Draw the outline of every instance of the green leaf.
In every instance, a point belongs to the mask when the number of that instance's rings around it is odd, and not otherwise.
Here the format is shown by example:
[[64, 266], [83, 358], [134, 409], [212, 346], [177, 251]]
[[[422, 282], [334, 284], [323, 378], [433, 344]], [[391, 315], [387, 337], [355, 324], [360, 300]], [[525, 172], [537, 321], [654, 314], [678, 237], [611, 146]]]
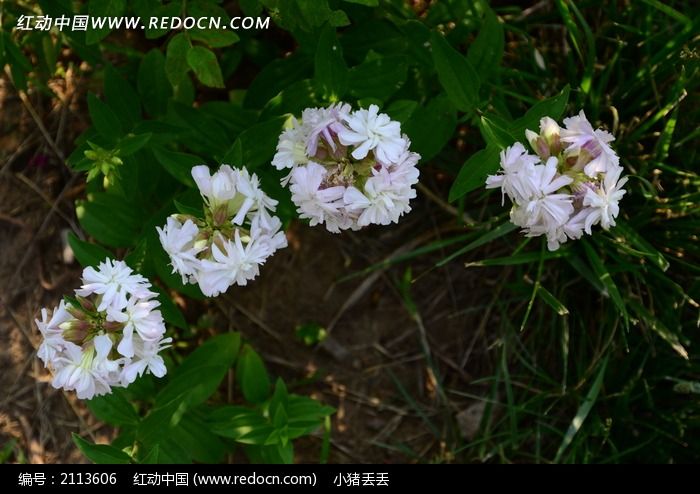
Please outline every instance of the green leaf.
[[265, 444], [274, 431], [274, 427], [270, 423], [259, 411], [240, 406], [222, 406], [216, 408], [209, 416], [207, 420], [211, 431], [220, 436], [227, 437], [244, 444], [254, 444], [261, 445]]
[[629, 317], [625, 303], [615, 283], [595, 249], [586, 239], [582, 239], [583, 246], [594, 273], [595, 273], [605, 288], [604, 296], [609, 296], [622, 316], [625, 327], [629, 327]]
[[222, 162], [229, 164], [235, 167], [240, 167], [244, 166], [243, 152], [242, 143], [240, 139], [236, 139], [231, 147], [226, 153], [222, 159]]
[[504, 32], [503, 27], [498, 18], [489, 7], [486, 11], [484, 21], [478, 34], [475, 40], [468, 49], [467, 59], [482, 80], [487, 79], [499, 66], [503, 57], [504, 47]]
[[403, 127], [403, 131], [411, 138], [411, 149], [420, 154], [423, 162], [431, 159], [440, 152], [453, 136], [457, 121], [456, 111], [451, 101], [442, 93], [430, 101], [425, 107], [421, 106], [416, 108], [410, 118]]
[[156, 159], [163, 167], [170, 174], [179, 181], [189, 187], [194, 187], [195, 184], [191, 174], [192, 168], [195, 166], [204, 164], [204, 160], [194, 155], [186, 153], [171, 151], [164, 148], [157, 147], [153, 147], [153, 152]]
[[465, 264], [465, 267], [505, 266], [528, 264], [538, 261], [551, 259], [564, 258], [571, 256], [572, 251], [569, 249], [561, 249], [553, 252], [546, 252], [543, 254], [539, 252], [527, 252], [505, 257], [493, 258], [476, 261], [471, 261]]
[[[138, 13], [145, 28], [146, 39], [154, 39], [162, 36], [168, 33], [170, 30], [166, 28], [165, 29], [157, 28], [150, 28], [149, 18], [171, 18], [180, 16], [182, 13], [182, 0], [174, 0], [161, 5], [159, 0], [155, 5], [151, 4]], [[160, 19], [156, 24], [156, 26], [160, 26]]]
[[408, 66], [406, 57], [398, 55], [382, 57], [366, 61], [350, 69], [348, 77], [350, 92], [355, 98], [373, 98], [385, 101], [402, 87], [406, 80], [408, 72]]
[[406, 123], [414, 112], [418, 107], [418, 103], [413, 100], [395, 100], [385, 110], [388, 115], [393, 119], [402, 123]]
[[491, 230], [487, 231], [465, 246], [459, 249], [444, 259], [436, 263], [436, 267], [440, 267], [450, 262], [454, 259], [468, 252], [488, 243], [509, 233], [516, 229], [518, 227], [509, 221], [504, 223]]
[[147, 133], [143, 134], [130, 134], [122, 139], [120, 141], [117, 146], [119, 157], [123, 158], [131, 155], [138, 151], [146, 145], [152, 137], [152, 133]]
[[475, 189], [485, 186], [486, 177], [497, 170], [499, 165], [499, 149], [494, 146], [487, 146], [486, 148], [479, 151], [472, 155], [463, 165], [449, 192], [449, 201], [451, 202], [456, 200]]
[[76, 201], [76, 213], [82, 227], [99, 242], [112, 247], [132, 247], [138, 238], [142, 226], [141, 219], [141, 214], [134, 203], [116, 195], [101, 192], [91, 194], [88, 201]]
[[176, 208], [179, 213], [188, 215], [196, 217], [203, 217], [203, 212], [201, 206], [201, 200], [199, 207], [195, 207], [187, 205], [176, 200], [174, 200], [174, 204]]
[[139, 464], [156, 464], [160, 463], [159, 460], [159, 445], [157, 444], [152, 447], [148, 453], [139, 461]]
[[238, 42], [240, 38], [235, 32], [228, 30], [206, 29], [202, 30], [198, 29], [193, 29], [190, 33], [191, 38], [206, 44], [212, 48], [221, 48], [230, 46]]
[[[240, 134], [237, 140], [239, 140], [242, 152], [242, 165], [252, 171], [256, 168], [264, 164], [268, 164], [274, 155], [277, 143], [284, 124], [289, 116], [283, 115], [257, 124], [251, 127]], [[232, 147], [238, 146], [235, 141]]]
[[126, 399], [122, 390], [113, 388], [112, 393], [96, 397], [85, 402], [90, 410], [100, 420], [115, 425], [137, 425], [139, 421], [139, 417], [131, 403]]
[[75, 256], [83, 267], [96, 266], [107, 258], [112, 258], [113, 254], [104, 248], [98, 245], [81, 240], [73, 233], [71, 231], [68, 236], [68, 242]]
[[274, 60], [266, 65], [257, 75], [248, 88], [246, 92], [243, 104], [244, 108], [261, 108], [267, 104], [269, 100], [294, 83], [304, 78], [309, 75], [311, 66], [310, 60], [302, 54], [296, 53], [287, 58]]
[[326, 22], [335, 27], [342, 26], [349, 24], [349, 20], [343, 11], [339, 10], [332, 10], [328, 4], [328, 0], [299, 0], [291, 1], [261, 0], [262, 4], [271, 9], [275, 8], [277, 15], [275, 18], [275, 22], [288, 31], [294, 31], [297, 27], [306, 32], [311, 32], [316, 28], [321, 26]]
[[628, 303], [632, 309], [644, 324], [646, 326], [654, 332], [670, 345], [673, 350], [685, 360], [689, 360], [689, 355], [687, 351], [680, 341], [679, 335], [670, 330], [661, 320], [650, 312], [640, 304], [632, 300]]
[[129, 129], [133, 128], [134, 124], [141, 120], [141, 104], [138, 94], [131, 84], [120, 75], [112, 65], [107, 65], [105, 70], [104, 91], [105, 101], [119, 118], [124, 128]]
[[114, 141], [121, 137], [123, 132], [119, 118], [115, 114], [110, 107], [99, 99], [94, 94], [89, 93], [87, 98], [88, 102], [88, 108], [91, 120], [95, 128], [102, 136]]
[[212, 337], [188, 355], [174, 371], [172, 377], [174, 378], [207, 365], [222, 366], [228, 368], [234, 364], [238, 355], [240, 348], [241, 339], [238, 333], [231, 332]]
[[434, 31], [431, 35], [431, 42], [433, 59], [440, 83], [455, 106], [461, 111], [469, 112], [475, 109], [479, 103], [479, 88], [480, 84], [479, 77], [469, 61], [452, 47], [444, 37]]
[[215, 119], [224, 129], [230, 139], [234, 139], [243, 131], [255, 124], [258, 117], [258, 113], [254, 111], [244, 109], [237, 105], [226, 101], [211, 101], [201, 105], [200, 110], [207, 115]]
[[601, 363], [595, 379], [584, 400], [579, 407], [559, 447], [554, 460], [555, 463], [559, 462], [565, 450], [572, 442], [574, 437], [580, 429], [596, 401], [602, 385], [608, 361], [608, 356], [607, 354]]
[[72, 437], [73, 441], [83, 454], [95, 464], [127, 464], [131, 463], [131, 457], [124, 452], [110, 445], [98, 445], [85, 440], [73, 432]]
[[107, 36], [111, 31], [109, 24], [110, 19], [103, 18], [116, 18], [120, 17], [124, 14], [126, 7], [126, 0], [89, 0], [88, 5], [88, 13], [91, 18], [101, 18], [106, 21], [104, 26], [99, 28], [90, 26], [85, 34], [86, 44], [89, 45], [97, 43]]
[[670, 264], [663, 254], [655, 248], [632, 228], [624, 222], [620, 221], [615, 228], [615, 231], [619, 232], [622, 238], [617, 238], [617, 242], [628, 242], [637, 250], [635, 254], [644, 256], [660, 269], [665, 272], [669, 268]]
[[285, 114], [298, 115], [306, 108], [322, 106], [326, 104], [320, 96], [314, 85], [314, 81], [309, 79], [304, 79], [293, 83], [268, 101], [260, 114], [259, 121], [265, 121], [276, 116], [280, 116]]
[[173, 87], [178, 86], [187, 75], [190, 69], [187, 58], [188, 53], [192, 46], [187, 33], [181, 32], [175, 36], [169, 41], [166, 52], [165, 65], [165, 71], [168, 79]]
[[275, 383], [274, 391], [269, 404], [269, 416], [272, 417], [272, 424], [277, 430], [285, 428], [285, 436], [284, 441], [288, 440], [287, 434], [288, 416], [286, 411], [288, 400], [288, 392], [284, 381], [280, 378], [278, 378]]
[[156, 404], [160, 406], [176, 401], [182, 401], [189, 407], [202, 403], [215, 392], [221, 380], [236, 360], [240, 346], [240, 336], [236, 333], [227, 333], [210, 339], [189, 355], [173, 372], [170, 380], [156, 398]]
[[207, 426], [202, 419], [193, 414], [189, 413], [184, 415], [178, 426], [173, 428], [169, 433], [168, 438], [179, 444], [194, 461], [206, 464], [215, 464], [223, 462], [226, 452], [226, 446], [219, 436], [215, 435]]
[[559, 315], [564, 316], [569, 314], [569, 311], [564, 304], [557, 299], [554, 295], [541, 285], [537, 285], [537, 295]]
[[202, 42], [213, 48], [218, 48], [230, 46], [239, 40], [238, 35], [233, 31], [229, 29], [230, 18], [225, 9], [211, 1], [189, 1], [187, 4], [187, 14], [192, 17], [197, 18], [220, 19], [221, 25], [226, 27], [226, 29], [202, 29], [196, 28], [189, 31], [190, 36], [195, 40]]
[[327, 23], [322, 29], [319, 38], [315, 56], [315, 79], [320, 90], [324, 95], [327, 100], [335, 102], [340, 100], [344, 95], [348, 87], [348, 70], [343, 57], [342, 48], [336, 37], [335, 29]]
[[138, 436], [142, 441], [149, 444], [157, 442], [170, 434], [183, 418], [187, 410], [202, 403], [215, 393], [230, 367], [235, 363], [240, 347], [240, 335], [236, 333], [227, 333], [209, 339], [188, 356], [171, 372], [169, 382], [157, 395], [155, 401], [156, 406], [139, 425]]
[[202, 46], [193, 46], [188, 50], [186, 58], [188, 64], [192, 69], [197, 77], [204, 85], [212, 87], [223, 88], [224, 86], [223, 78], [219, 64], [215, 55], [211, 50]]
[[138, 76], [138, 91], [146, 111], [152, 116], [158, 116], [166, 113], [168, 100], [172, 95], [172, 89], [165, 72], [165, 60], [162, 54], [159, 50], [154, 48], [144, 56], [139, 67]]
[[503, 149], [511, 145], [519, 139], [512, 135], [508, 129], [511, 124], [501, 119], [494, 115], [482, 115], [480, 119], [480, 128], [483, 136], [488, 145], [492, 145], [497, 147]]
[[559, 120], [566, 108], [570, 92], [570, 86], [567, 84], [558, 95], [552, 97], [539, 102], [532, 107], [525, 115], [514, 122], [509, 132], [517, 138], [523, 138], [526, 129], [535, 130], [539, 129], [539, 122], [543, 117], [548, 116], [555, 120]]
[[169, 106], [172, 111], [168, 114], [172, 122], [179, 122], [190, 131], [189, 134], [183, 135], [182, 141], [190, 150], [196, 154], [207, 156], [215, 155], [228, 147], [230, 140], [227, 136], [223, 126], [215, 119], [193, 107], [176, 102], [172, 102]]
[[245, 345], [242, 350], [237, 365], [237, 378], [242, 390], [243, 394], [247, 401], [254, 403], [262, 403], [270, 396], [270, 380], [262, 360], [258, 354], [248, 345]]
[[165, 321], [170, 324], [182, 329], [187, 329], [188, 325], [183, 314], [168, 294], [155, 285], [150, 289], [158, 293], [158, 300], [160, 304], [159, 308]]
[[[0, 37], [10, 69], [13, 83], [18, 89], [27, 90], [27, 74], [32, 71], [33, 67], [29, 60], [20, 49], [11, 37], [9, 32], [0, 32]], [[3, 55], [0, 52], [0, 57]]]

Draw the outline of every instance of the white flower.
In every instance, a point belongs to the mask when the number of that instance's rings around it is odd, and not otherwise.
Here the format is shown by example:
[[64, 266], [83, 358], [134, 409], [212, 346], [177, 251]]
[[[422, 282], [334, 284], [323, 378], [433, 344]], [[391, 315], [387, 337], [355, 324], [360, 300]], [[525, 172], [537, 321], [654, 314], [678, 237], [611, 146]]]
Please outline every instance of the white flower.
[[297, 211], [301, 218], [309, 219], [311, 227], [321, 223], [326, 223], [327, 228], [331, 231], [337, 231], [344, 222], [340, 221], [342, 214], [340, 210], [343, 206], [344, 186], [321, 187], [326, 174], [325, 167], [311, 161], [307, 165], [295, 168], [292, 172], [290, 183], [290, 190], [292, 194], [292, 200], [298, 207]]
[[357, 221], [358, 226], [366, 226], [370, 224], [386, 225], [398, 222], [400, 216], [410, 210], [409, 200], [416, 197], [415, 189], [405, 185], [401, 180], [394, 181], [394, 176], [385, 167], [378, 171], [373, 171], [373, 176], [368, 179], [365, 185], [363, 193], [354, 187], [348, 187], [344, 195], [344, 201], [348, 209], [359, 214]]
[[346, 116], [343, 121], [350, 128], [343, 128], [338, 131], [338, 138], [342, 144], [356, 146], [351, 155], [356, 159], [364, 159], [370, 151], [374, 150], [377, 160], [383, 163], [395, 162], [404, 148], [405, 143], [402, 137], [399, 122], [392, 121], [388, 115], [378, 113], [379, 109], [377, 105], [370, 105], [369, 109], [360, 109]]
[[251, 223], [251, 229], [250, 234], [251, 238], [255, 238], [257, 243], [264, 246], [267, 250], [268, 256], [271, 255], [279, 249], [287, 247], [287, 239], [285, 233], [281, 230], [282, 226], [281, 220], [277, 216], [272, 216], [263, 221], [261, 215], [254, 217]]
[[244, 286], [259, 274], [259, 266], [264, 263], [269, 254], [268, 244], [259, 243], [254, 239], [250, 238], [245, 246], [242, 241], [238, 230], [236, 230], [234, 240], [222, 239], [223, 249], [215, 241], [212, 245], [212, 254], [213, 260], [206, 259], [202, 261], [199, 276], [199, 285], [205, 295], [210, 296], [215, 296], [226, 291], [233, 284]]
[[410, 141], [405, 134], [403, 138], [405, 142], [404, 150], [400, 154], [396, 162], [386, 166], [391, 175], [391, 180], [396, 186], [411, 187], [418, 183], [420, 173], [417, 167], [418, 162], [421, 156], [417, 153], [409, 151]]
[[105, 335], [98, 335], [93, 340], [92, 344], [84, 350], [80, 346], [70, 343], [66, 347], [65, 356], [60, 358], [62, 366], [55, 375], [51, 385], [57, 389], [62, 388], [68, 390], [75, 390], [79, 399], [91, 399], [95, 396], [103, 395], [111, 391], [110, 385], [101, 371], [100, 366], [105, 365], [112, 343], [109, 337]]
[[307, 154], [307, 136], [306, 130], [294, 117], [292, 120], [292, 127], [282, 132], [277, 145], [277, 151], [272, 161], [273, 166], [279, 170], [305, 164], [309, 161]]
[[183, 283], [187, 283], [190, 276], [195, 274], [198, 263], [197, 255], [203, 248], [203, 246], [195, 247], [195, 240], [199, 232], [198, 227], [189, 218], [182, 224], [172, 216], [168, 217], [166, 225], [162, 228], [156, 227], [161, 244], [170, 258], [173, 269], [173, 273], [177, 272], [181, 275]]
[[108, 310], [107, 315], [107, 320], [124, 324], [122, 338], [117, 348], [118, 353], [126, 357], [131, 357], [134, 355], [133, 342], [133, 334], [135, 330], [143, 340], [152, 341], [159, 339], [165, 332], [165, 325], [160, 311], [154, 309], [161, 304], [156, 300], [141, 301], [135, 298], [131, 298], [123, 311]]
[[[162, 246], [170, 257], [174, 271], [180, 273], [183, 282], [197, 284], [205, 295], [214, 296], [226, 291], [231, 284], [245, 284], [259, 274], [259, 266], [278, 249], [287, 246], [285, 234], [280, 231], [282, 224], [278, 217], [272, 216], [278, 203], [261, 189], [259, 178], [245, 169], [235, 169], [223, 164], [212, 176], [207, 166], [193, 167], [192, 174], [204, 199], [205, 205], [204, 219], [177, 215], [170, 216], [164, 229], [157, 228]], [[128, 336], [122, 346], [126, 352], [133, 352]], [[227, 260], [219, 263], [216, 257]], [[183, 217], [187, 219], [183, 225], [180, 221]], [[291, 132], [300, 130], [295, 126]], [[288, 158], [279, 158], [282, 162]], [[233, 263], [237, 267], [232, 270]]]
[[252, 177], [246, 169], [235, 170], [236, 180], [236, 186], [238, 191], [242, 197], [242, 202], [239, 206], [234, 203], [241, 202], [240, 198], [231, 204], [231, 209], [238, 208], [232, 221], [233, 225], [242, 225], [247, 216], [252, 217], [254, 213], [258, 212], [264, 214], [266, 219], [270, 217], [267, 211], [274, 211], [279, 201], [274, 200], [265, 194], [260, 185], [258, 177], [254, 173]]
[[65, 302], [62, 300], [49, 319], [47, 310], [42, 307], [41, 314], [41, 320], [35, 319], [35, 322], [43, 338], [41, 343], [37, 351], [37, 355], [43, 362], [45, 367], [55, 360], [57, 355], [65, 350], [67, 343], [63, 336], [63, 330], [58, 326], [73, 317], [66, 311]]
[[191, 173], [198, 187], [201, 194], [212, 208], [233, 198], [236, 193], [236, 176], [232, 168], [227, 165], [222, 165], [212, 176], [207, 165], [200, 165], [192, 168]]
[[135, 357], [128, 365], [124, 366], [120, 379], [122, 386], [126, 386], [135, 381], [137, 377], [141, 376], [147, 371], [160, 379], [166, 374], [167, 370], [162, 357], [158, 354], [163, 350], [169, 347], [173, 338], [166, 338], [155, 342], [145, 341], [135, 337], [134, 342], [134, 349]]
[[546, 235], [548, 244], [548, 248], [551, 252], [556, 250], [569, 239], [580, 239], [584, 232], [584, 222], [591, 209], [583, 209], [570, 218], [564, 225], [553, 228], [547, 228], [542, 225], [530, 227], [527, 232], [527, 236], [533, 236]]
[[95, 294], [101, 295], [97, 310], [104, 311], [110, 307], [116, 310], [122, 310], [127, 305], [127, 295], [132, 295], [141, 298], [150, 298], [157, 295], [147, 289], [147, 281], [143, 276], [136, 274], [122, 261], [117, 261], [107, 258], [104, 262], [100, 263], [97, 270], [92, 267], [86, 268], [83, 272], [83, 286], [75, 293], [83, 297]]
[[[291, 171], [281, 182], [283, 186], [289, 186], [293, 201], [301, 218], [308, 219], [311, 226], [323, 224], [329, 232], [337, 233], [346, 229], [356, 230], [370, 224], [387, 224], [398, 221], [399, 217], [410, 210], [409, 202], [416, 196], [414, 188], [419, 176], [417, 165], [420, 155], [410, 151], [410, 141], [406, 135], [402, 135], [399, 122], [393, 121], [385, 114], [379, 114], [377, 105], [350, 113], [350, 105], [339, 103], [326, 108], [308, 108], [303, 112], [301, 121], [292, 127], [297, 134], [286, 131], [279, 138], [278, 153], [272, 163], [278, 168], [292, 167]], [[305, 158], [292, 158], [291, 138], [301, 140], [303, 135], [305, 140]], [[301, 149], [297, 141], [294, 151]]]
[[559, 153], [561, 149], [560, 136], [561, 128], [554, 120], [549, 117], [543, 117], [540, 121], [540, 133], [538, 134], [528, 129], [525, 132], [526, 137], [532, 148], [544, 161], [551, 156]]
[[486, 180], [486, 189], [501, 187], [502, 193], [502, 204], [503, 206], [506, 193], [513, 203], [520, 204], [527, 202], [532, 193], [534, 176], [534, 166], [540, 159], [536, 156], [530, 155], [521, 143], [516, 143], [500, 153], [501, 174], [493, 175], [488, 176]]
[[571, 194], [560, 193], [559, 190], [574, 181], [571, 177], [563, 175], [557, 176], [557, 161], [556, 157], [550, 157], [545, 165], [535, 165], [532, 177], [532, 194], [524, 208], [530, 216], [527, 221], [528, 226], [540, 224], [549, 230], [562, 226], [567, 222], [574, 209], [572, 204], [573, 198]]
[[584, 151], [591, 155], [592, 159], [584, 168], [584, 173], [590, 177], [594, 177], [599, 173], [605, 173], [610, 169], [619, 165], [619, 158], [609, 145], [615, 138], [609, 132], [599, 129], [594, 129], [587, 119], [582, 109], [578, 115], [564, 119], [564, 123], [567, 128], [561, 130], [561, 141], [570, 144], [567, 149], [567, 153]]
[[623, 187], [628, 180], [628, 177], [619, 178], [623, 170], [622, 167], [618, 167], [608, 170], [597, 191], [588, 188], [582, 204], [591, 208], [592, 210], [585, 220], [585, 231], [590, 234], [592, 225], [600, 223], [602, 228], [607, 230], [611, 227], [616, 225], [615, 219], [619, 213], [619, 202], [626, 192]]
[[[487, 177], [486, 188], [501, 188], [504, 195], [508, 195], [514, 203], [510, 213], [511, 222], [520, 227], [525, 235], [531, 237], [546, 235], [549, 250], [555, 250], [570, 239], [575, 241], [585, 234], [592, 234], [592, 226], [599, 224], [606, 230], [615, 225], [615, 220], [619, 213], [619, 202], [625, 193], [626, 177], [621, 178], [622, 168], [619, 164], [619, 158], [609, 144], [615, 137], [600, 129], [593, 129], [582, 110], [578, 115], [564, 120], [565, 128], [561, 128], [552, 118], [544, 117], [540, 122], [540, 134], [527, 130], [524, 134], [539, 157], [529, 156], [519, 142], [501, 152], [502, 173]], [[538, 163], [540, 158], [545, 164]]]
[[540, 133], [545, 139], [549, 140], [556, 137], [560, 136], [561, 132], [560, 126], [552, 118], [545, 116], [540, 121]]
[[[123, 262], [108, 259], [97, 268], [86, 268], [83, 273], [83, 281], [91, 281], [75, 292], [81, 298], [77, 301], [62, 301], [50, 317], [45, 308], [41, 310], [41, 320], [35, 321], [43, 338], [38, 355], [53, 375], [52, 383], [53, 387], [76, 392], [78, 398], [87, 399], [111, 392], [112, 386], [121, 386], [124, 368], [130, 365], [135, 354], [141, 360], [144, 346], [158, 353], [165, 330], [165, 325], [156, 300], [151, 300], [156, 294], [150, 291], [151, 285], [145, 278], [134, 274]], [[109, 359], [115, 344], [121, 357]], [[156, 357], [151, 354], [152, 367], [157, 366]]]
[[335, 131], [340, 121], [347, 116], [350, 110], [350, 105], [342, 103], [337, 103], [326, 108], [309, 108], [304, 110], [302, 114], [302, 120], [308, 129], [308, 134], [306, 138], [306, 154], [310, 157], [315, 157], [318, 150], [318, 145], [321, 138], [325, 141], [332, 151], [336, 151], [336, 144], [334, 140]]

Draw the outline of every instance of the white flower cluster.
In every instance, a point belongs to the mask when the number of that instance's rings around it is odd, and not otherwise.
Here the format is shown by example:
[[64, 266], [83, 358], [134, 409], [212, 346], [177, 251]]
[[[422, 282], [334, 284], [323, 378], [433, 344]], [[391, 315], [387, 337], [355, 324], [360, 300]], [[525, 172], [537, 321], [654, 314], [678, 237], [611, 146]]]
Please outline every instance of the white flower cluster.
[[259, 267], [277, 250], [288, 245], [279, 218], [270, 214], [275, 211], [277, 201], [273, 200], [261, 190], [258, 177], [244, 169], [235, 169], [223, 164], [212, 176], [207, 166], [195, 166], [191, 172], [205, 203], [204, 218], [183, 214], [176, 214], [169, 217], [163, 228], [157, 228], [161, 244], [170, 257], [173, 270], [181, 275], [183, 283], [197, 284], [206, 296], [215, 296], [224, 292], [233, 284], [245, 285], [259, 274]]
[[88, 267], [82, 273], [83, 286], [75, 292], [76, 297], [61, 301], [51, 314], [44, 308], [41, 312], [41, 319], [35, 321], [43, 339], [38, 351], [38, 356], [51, 371], [53, 375], [52, 385], [57, 389], [74, 390], [80, 399], [88, 399], [111, 392], [111, 387], [126, 387], [146, 371], [160, 378], [166, 374], [166, 368], [159, 352], [170, 345], [171, 338], [164, 338], [165, 326], [155, 298], [157, 294], [150, 290], [151, 284], [143, 277], [134, 273], [124, 262], [107, 259], [96, 268]]
[[628, 179], [621, 176], [623, 170], [619, 163], [619, 158], [609, 144], [615, 138], [609, 133], [600, 129], [593, 129], [582, 110], [577, 116], [564, 119], [564, 129], [548, 116], [540, 120], [540, 134], [527, 130], [525, 134], [536, 155], [531, 155], [521, 143], [517, 143], [501, 152], [500, 157], [501, 169], [499, 174], [489, 176], [486, 181], [486, 188], [501, 188], [503, 196], [508, 195], [513, 204], [510, 216], [515, 225], [522, 227], [527, 236], [546, 235], [549, 249], [555, 250], [568, 239], [578, 239], [585, 233], [592, 234], [591, 228], [598, 224], [606, 230], [615, 225], [615, 219], [619, 213], [619, 201], [626, 192], [623, 188]]
[[409, 150], [410, 142], [401, 132], [400, 124], [381, 113], [376, 105], [350, 112], [350, 105], [338, 103], [326, 108], [311, 108], [304, 110], [300, 121], [293, 119], [291, 127], [281, 134], [272, 164], [278, 169], [292, 168], [290, 174], [283, 180], [283, 184], [289, 183], [293, 201], [301, 217], [310, 220], [311, 227], [323, 223], [329, 231], [336, 233], [346, 229], [356, 230], [370, 224], [386, 225], [398, 222], [400, 216], [411, 210], [409, 203], [416, 195], [414, 187], [418, 180], [419, 172], [416, 166], [420, 156]]

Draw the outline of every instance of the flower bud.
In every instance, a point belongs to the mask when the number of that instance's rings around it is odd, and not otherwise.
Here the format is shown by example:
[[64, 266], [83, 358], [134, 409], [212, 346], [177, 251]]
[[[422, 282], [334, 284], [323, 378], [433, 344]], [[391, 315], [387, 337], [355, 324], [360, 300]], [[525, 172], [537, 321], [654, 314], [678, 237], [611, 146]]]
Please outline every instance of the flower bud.
[[83, 309], [89, 312], [93, 312], [97, 309], [93, 302], [88, 299], [87, 298], [76, 295], [76, 298], [81, 305]]
[[64, 331], [70, 331], [74, 330], [87, 331], [91, 327], [90, 323], [86, 321], [74, 320], [70, 320], [59, 324], [59, 328]]
[[66, 307], [67, 312], [77, 319], [80, 320], [84, 320], [86, 319], [86, 315], [84, 311], [83, 311], [81, 307], [76, 307], [70, 304], [67, 304]]
[[551, 117], [545, 117], [540, 120], [540, 133], [549, 143], [556, 135], [557, 139], [559, 137], [561, 128]]
[[214, 224], [218, 226], [226, 223], [229, 215], [228, 207], [227, 203], [216, 208], [213, 213], [213, 220]]
[[119, 322], [113, 321], [105, 321], [102, 325], [102, 326], [104, 330], [109, 332], [122, 330], [124, 326], [124, 324]]
[[537, 151], [537, 143], [536, 145], [537, 140], [540, 136], [536, 133], [535, 132], [528, 129], [526, 129], [525, 134], [528, 141], [530, 145], [533, 150]]
[[536, 151], [539, 156], [544, 160], [548, 159], [553, 154], [551, 151], [549, 146], [544, 138], [538, 137], [536, 141]]
[[64, 330], [62, 335], [65, 340], [74, 343], [81, 346], [88, 334], [88, 329], [78, 328], [70, 328], [72, 329]]

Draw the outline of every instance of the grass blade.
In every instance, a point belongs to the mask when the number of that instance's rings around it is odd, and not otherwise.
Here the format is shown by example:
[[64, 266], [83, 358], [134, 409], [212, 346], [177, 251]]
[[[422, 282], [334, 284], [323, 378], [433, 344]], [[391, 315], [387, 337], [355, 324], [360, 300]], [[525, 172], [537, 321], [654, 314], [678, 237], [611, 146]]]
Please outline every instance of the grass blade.
[[583, 424], [590, 412], [598, 396], [603, 380], [608, 360], [608, 355], [603, 360], [597, 375], [592, 385], [583, 402], [579, 407], [564, 437], [553, 462], [558, 463], [566, 449], [571, 443]]

